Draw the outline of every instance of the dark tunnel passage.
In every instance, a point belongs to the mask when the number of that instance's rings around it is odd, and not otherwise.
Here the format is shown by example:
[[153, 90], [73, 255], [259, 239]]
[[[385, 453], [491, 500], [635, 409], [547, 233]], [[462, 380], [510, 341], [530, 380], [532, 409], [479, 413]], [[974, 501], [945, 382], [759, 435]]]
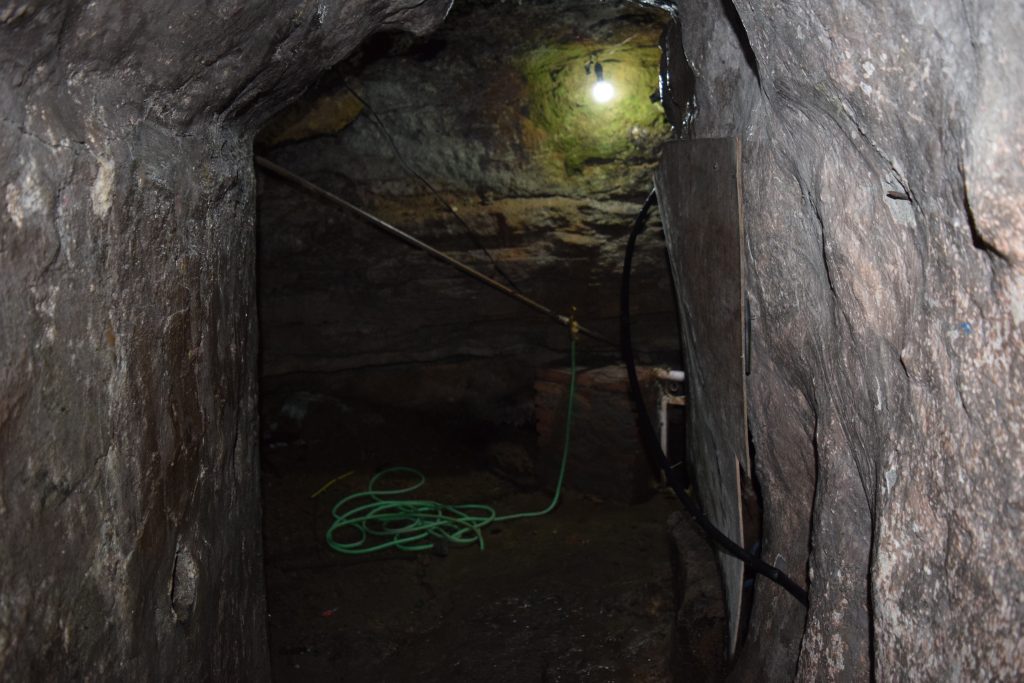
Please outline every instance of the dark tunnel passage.
[[[571, 371], [569, 329], [388, 235], [359, 217], [272, 172], [261, 173], [257, 222], [261, 337], [261, 451], [271, 664], [276, 676], [321, 680], [661, 680], [723, 677], [729, 643], [719, 575], [710, 547], [680, 509], [642, 448], [617, 342], [622, 261], [630, 226], [651, 185], [660, 146], [674, 136], [658, 95], [668, 13], [627, 3], [601, 5], [563, 2], [457, 5], [439, 29], [423, 39], [391, 32], [374, 36], [257, 136], [255, 154], [339, 195], [560, 314], [574, 314], [595, 336], [578, 335]], [[381, 514], [404, 514], [389, 506], [408, 499], [491, 506], [498, 520], [462, 536], [431, 526], [432, 536], [362, 554], [394, 539], [375, 536], [360, 545], [358, 531], [343, 526], [324, 539], [339, 500], [338, 515], [375, 502], [358, 496], [380, 475], [376, 488], [409, 487], [420, 475], [388, 468], [413, 468], [425, 478], [424, 488], [387, 499]], [[658, 215], [636, 254], [632, 319], [651, 408], [670, 392], [652, 373], [682, 366], [676, 304]], [[682, 405], [673, 405], [670, 432], [676, 460], [683, 462]], [[567, 451], [564, 442], [570, 382], [574, 385], [574, 417]], [[501, 517], [546, 509], [557, 494], [557, 505], [545, 515], [507, 520]]]

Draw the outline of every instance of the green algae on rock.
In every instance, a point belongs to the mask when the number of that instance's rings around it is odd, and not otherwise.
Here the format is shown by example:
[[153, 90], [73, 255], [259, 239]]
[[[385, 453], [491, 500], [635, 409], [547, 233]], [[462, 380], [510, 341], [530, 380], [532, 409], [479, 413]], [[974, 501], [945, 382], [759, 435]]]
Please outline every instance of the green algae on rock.
[[[661, 106], [651, 101], [650, 94], [657, 89], [660, 53], [655, 40], [653, 45], [632, 45], [628, 43], [610, 46], [588, 43], [562, 44], [539, 48], [526, 54], [520, 64], [527, 83], [528, 119], [540, 133], [541, 146], [548, 146], [570, 174], [582, 173], [585, 167], [626, 160], [640, 153], [648, 154], [670, 135]], [[601, 64], [604, 79], [614, 86], [615, 94], [609, 102], [599, 103], [591, 95], [592, 86], [597, 81], [596, 64]]]

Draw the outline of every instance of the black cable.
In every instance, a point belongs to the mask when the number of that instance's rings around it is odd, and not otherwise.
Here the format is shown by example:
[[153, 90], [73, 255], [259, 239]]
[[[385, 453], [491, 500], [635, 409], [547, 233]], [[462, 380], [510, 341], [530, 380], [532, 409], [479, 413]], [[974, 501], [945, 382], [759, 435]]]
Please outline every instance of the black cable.
[[480, 251], [484, 253], [496, 273], [501, 276], [511, 288], [519, 292], [519, 288], [497, 263], [493, 256], [483, 245], [477, 234], [454, 208], [436, 189], [429, 181], [407, 164], [395, 141], [380, 117], [365, 99], [351, 86], [345, 81], [344, 86], [363, 106], [368, 112], [385, 138], [394, 153], [395, 157], [406, 173], [415, 178], [425, 187], [466, 230]]
[[808, 593], [785, 573], [744, 549], [716, 527], [708, 518], [699, 503], [687, 491], [677, 472], [671, 465], [661, 447], [640, 389], [632, 343], [630, 312], [630, 283], [633, 255], [637, 238], [644, 229], [651, 209], [656, 201], [656, 191], [651, 191], [635, 221], [627, 242], [622, 277], [620, 308], [620, 328], [622, 356], [627, 369], [631, 392], [635, 401], [644, 445], [655, 457], [665, 474], [667, 481], [686, 510], [713, 542], [726, 552], [740, 560], [754, 571], [763, 575], [785, 589], [806, 607], [808, 603]]

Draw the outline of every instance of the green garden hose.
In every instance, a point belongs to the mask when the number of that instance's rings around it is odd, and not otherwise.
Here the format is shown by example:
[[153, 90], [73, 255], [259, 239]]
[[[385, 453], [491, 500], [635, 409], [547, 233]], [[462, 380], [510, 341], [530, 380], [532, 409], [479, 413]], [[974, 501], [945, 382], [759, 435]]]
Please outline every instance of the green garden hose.
[[[327, 543], [336, 552], [353, 555], [367, 554], [392, 547], [408, 551], [431, 550], [439, 543], [443, 546], [477, 544], [484, 549], [483, 529], [492, 523], [546, 515], [556, 507], [560, 498], [569, 452], [576, 378], [576, 337], [574, 321], [570, 352], [571, 369], [563, 453], [555, 491], [549, 505], [541, 510], [499, 516], [492, 506], [471, 503], [451, 505], [425, 500], [398, 498], [419, 489], [425, 482], [425, 476], [414, 468], [396, 467], [383, 470], [372, 477], [367, 490], [347, 496], [336, 503], [332, 510], [334, 520], [326, 534]], [[407, 475], [414, 478], [414, 483], [394, 488], [378, 488], [379, 481], [395, 475]], [[336, 532], [343, 530], [355, 531], [355, 540], [343, 542], [335, 539]]]

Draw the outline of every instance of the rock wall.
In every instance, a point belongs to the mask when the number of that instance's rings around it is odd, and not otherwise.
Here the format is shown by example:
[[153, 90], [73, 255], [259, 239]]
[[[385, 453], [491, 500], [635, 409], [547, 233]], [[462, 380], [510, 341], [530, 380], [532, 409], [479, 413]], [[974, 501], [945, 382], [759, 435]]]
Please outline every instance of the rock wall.
[[1024, 391], [1024, 164], [1023, 94], [1015, 85], [1024, 77], [1024, 49], [1015, 33], [1024, 23], [1024, 9], [1016, 2], [856, 3], [838, 0], [779, 3], [680, 0], [684, 47], [698, 77], [697, 136], [737, 135], [743, 139], [749, 286], [753, 318], [752, 429], [765, 512], [765, 556], [810, 581], [810, 605], [806, 615], [779, 589], [759, 579], [749, 639], [736, 675], [766, 680], [858, 680], [1012, 680], [1024, 676], [1024, 561], [1017, 549], [1024, 530], [1024, 455], [1019, 442]]
[[[1008, 0], [961, 4], [944, 0], [922, 4], [802, 0], [784, 4], [680, 0], [684, 44], [699, 78], [697, 134], [742, 136], [753, 327], [752, 428], [764, 501], [766, 554], [797, 575], [807, 566], [812, 604], [806, 616], [778, 589], [761, 581], [740, 670], [768, 679], [1019, 679], [1024, 661], [1024, 565], [1016, 546], [1024, 528], [1024, 460], [1019, 447], [1024, 309], [1022, 186], [1024, 56], [1014, 33], [1024, 22], [1024, 8]], [[252, 132], [376, 26], [425, 31], [445, 13], [447, 3], [200, 3], [189, 0], [170, 7], [151, 3], [7, 3], [0, 13], [0, 420], [0, 667], [9, 678], [195, 679], [266, 676], [255, 466], [255, 351]], [[625, 218], [636, 198], [609, 194]], [[585, 173], [588, 158], [571, 156], [569, 167]]]
[[[582, 322], [616, 340], [621, 262], [628, 228], [651, 186], [657, 146], [669, 133], [662, 110], [648, 98], [658, 85], [659, 39], [667, 14], [622, 2], [596, 4], [586, 1], [508, 3], [492, 0], [457, 4], [444, 24], [428, 37], [414, 41], [382, 35], [321, 80], [319, 86], [272, 122], [257, 141], [267, 156], [502, 281], [494, 263], [526, 294], [564, 315], [575, 304]], [[491, 402], [518, 393], [528, 407], [536, 366], [566, 360], [568, 342], [564, 328], [339, 210], [272, 176], [262, 180], [259, 205], [261, 326], [265, 386], [321, 386], [389, 402], [414, 400], [424, 406], [482, 413]], [[638, 346], [678, 358], [672, 286], [657, 226], [644, 236], [636, 270]], [[605, 106], [591, 101], [595, 62], [601, 61], [605, 78], [619, 89], [617, 99]], [[615, 349], [584, 338], [579, 348], [584, 363], [603, 364], [618, 357]], [[466, 222], [463, 226], [416, 176], [426, 179]], [[396, 383], [381, 374], [396, 372], [407, 379]]]
[[263, 679], [267, 672], [256, 451], [254, 184], [250, 136], [277, 109], [378, 26], [426, 31], [445, 14], [446, 2], [255, 3], [43, 2], [8, 2], [0, 10], [0, 311], [0, 669], [7, 680], [79, 679], [154, 680]]

